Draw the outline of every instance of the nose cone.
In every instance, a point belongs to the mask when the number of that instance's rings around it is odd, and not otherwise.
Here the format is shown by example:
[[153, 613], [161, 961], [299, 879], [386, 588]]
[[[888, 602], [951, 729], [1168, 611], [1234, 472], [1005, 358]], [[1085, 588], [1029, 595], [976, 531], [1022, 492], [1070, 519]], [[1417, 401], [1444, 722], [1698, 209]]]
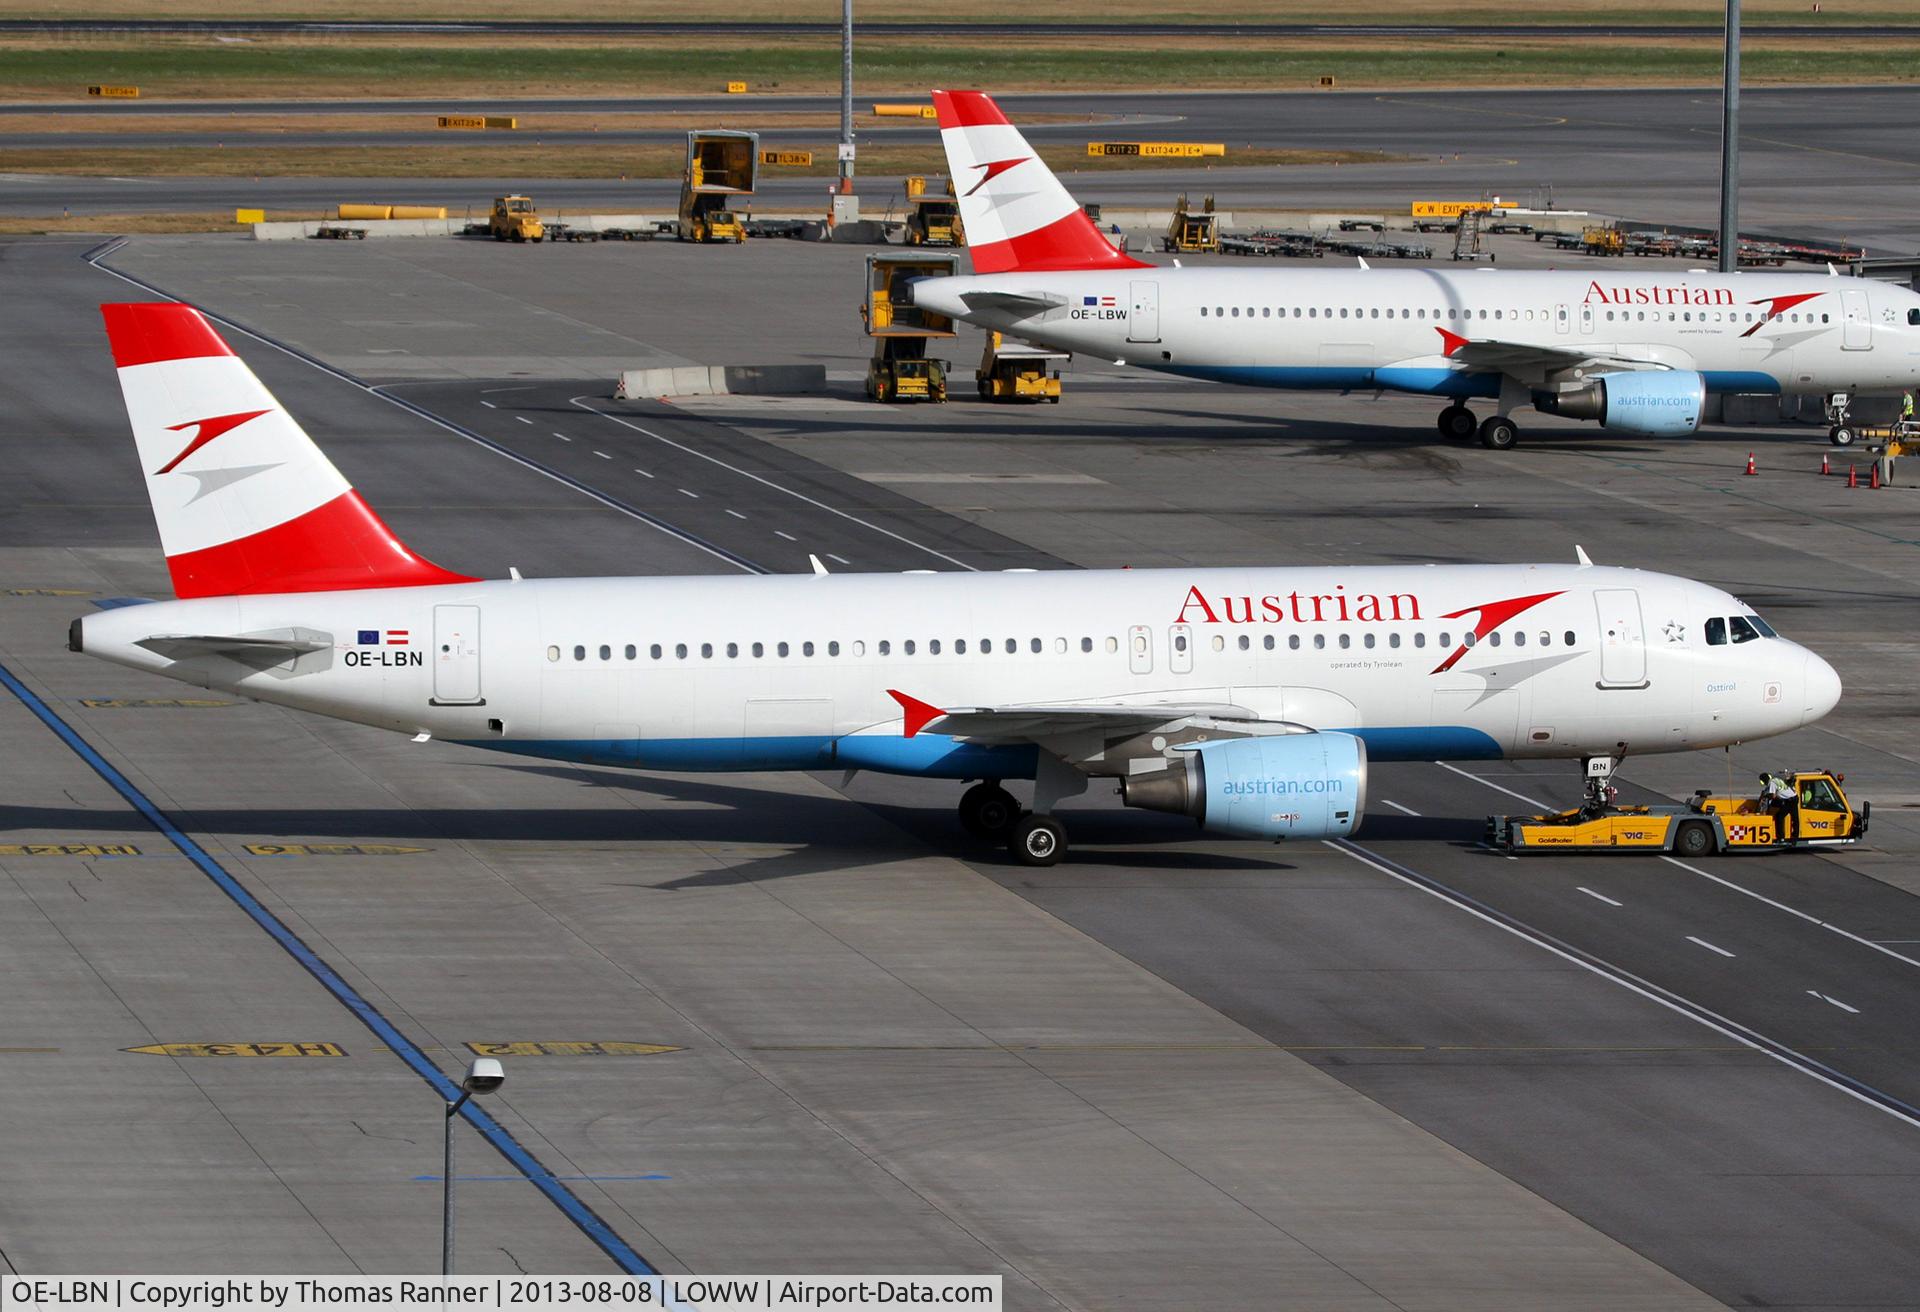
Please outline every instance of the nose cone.
[[1842, 691], [1842, 683], [1835, 669], [1819, 655], [1809, 652], [1807, 656], [1803, 681], [1805, 711], [1802, 724], [1811, 724], [1823, 718], [1836, 706]]

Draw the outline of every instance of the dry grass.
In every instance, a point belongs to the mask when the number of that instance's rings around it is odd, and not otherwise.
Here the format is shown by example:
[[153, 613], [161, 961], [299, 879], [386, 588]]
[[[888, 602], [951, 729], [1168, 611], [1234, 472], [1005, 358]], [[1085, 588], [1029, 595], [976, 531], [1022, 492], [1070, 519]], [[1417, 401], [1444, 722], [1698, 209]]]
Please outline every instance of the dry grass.
[[[0, 235], [97, 234], [179, 234], [242, 230], [235, 222], [232, 209], [217, 212], [132, 214], [67, 216], [26, 216], [0, 215]], [[270, 210], [265, 213], [268, 220], [309, 220], [320, 217], [308, 212]]]
[[[1323, 0], [1265, 0], [1209, 6], [1157, 0], [1053, 0], [1038, 14], [1044, 21], [1353, 23], [1486, 22], [1588, 23], [1716, 23], [1725, 9], [1717, 0], [1644, 0], [1639, 5], [1603, 0], [1595, 4], [1553, 3], [1525, 7], [1471, 0], [1353, 0], [1331, 7]], [[511, 20], [698, 21], [711, 16], [718, 22], [783, 21], [838, 23], [841, 6], [834, 0], [734, 0], [721, 11], [693, 11], [678, 0], [565, 0], [532, 10], [521, 0], [250, 0], [243, 13], [252, 19]], [[53, 18], [234, 18], [236, 10], [205, 0], [0, 0], [0, 17]], [[1903, 23], [1916, 21], [1911, 6], [1883, 0], [1824, 0], [1821, 14], [1813, 15], [1808, 0], [1743, 0], [1745, 22]], [[1020, 21], [1037, 15], [1029, 0], [966, 0], [940, 9], [941, 21]], [[927, 17], [923, 0], [860, 0], [856, 15], [862, 22], [910, 22]]]
[[[9, 135], [63, 135], [120, 132], [157, 135], [229, 135], [339, 134], [345, 139], [355, 134], [436, 131], [435, 119], [441, 111], [426, 105], [419, 112], [375, 114], [337, 113], [290, 115], [232, 111], [132, 115], [123, 113], [9, 114], [0, 121], [0, 130]], [[517, 115], [517, 137], [536, 137], [542, 133], [673, 131], [723, 129], [758, 131], [818, 129], [838, 132], [838, 114], [744, 109], [738, 112], [713, 114], [659, 113], [542, 113]], [[1022, 114], [1022, 123], [1097, 123], [1107, 120], [1105, 115]], [[860, 131], [913, 125], [915, 120], [855, 114], [855, 125]], [[450, 140], [474, 130], [447, 129]], [[484, 133], [495, 138], [505, 129]]]
[[[562, 178], [667, 178], [680, 176], [685, 150], [677, 145], [624, 145], [616, 151], [596, 147], [473, 144], [435, 148], [376, 146], [267, 146], [250, 143], [227, 148], [131, 149], [41, 149], [0, 151], [0, 172], [86, 176], [325, 177], [343, 178], [424, 177], [509, 179]], [[1365, 151], [1235, 150], [1223, 160], [1173, 161], [1088, 158], [1081, 147], [1042, 149], [1046, 161], [1060, 172], [1133, 170], [1203, 166], [1226, 170], [1238, 167], [1382, 163], [1405, 157]], [[939, 147], [885, 146], [863, 147], [860, 168], [868, 176], [944, 175], [946, 164]], [[815, 144], [813, 167], [765, 169], [766, 176], [831, 176], [835, 169], [831, 143]]]

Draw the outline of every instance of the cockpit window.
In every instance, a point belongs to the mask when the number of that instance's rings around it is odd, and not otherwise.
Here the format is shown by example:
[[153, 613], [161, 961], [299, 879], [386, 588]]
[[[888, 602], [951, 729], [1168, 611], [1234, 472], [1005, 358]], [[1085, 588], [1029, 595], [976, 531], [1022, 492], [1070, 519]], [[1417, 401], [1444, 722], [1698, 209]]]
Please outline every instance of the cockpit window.
[[1777, 638], [1779, 634], [1764, 620], [1756, 615], [1750, 615], [1745, 618], [1766, 638]]
[[1920, 326], [1920, 308], [1909, 309], [1907, 316], [1907, 321], [1910, 326]]
[[1732, 642], [1738, 644], [1760, 639], [1761, 635], [1748, 617], [1734, 616], [1729, 618], [1728, 623]]
[[1704, 627], [1707, 645], [1725, 645], [1727, 641], [1726, 622], [1723, 618], [1715, 617], [1707, 619]]

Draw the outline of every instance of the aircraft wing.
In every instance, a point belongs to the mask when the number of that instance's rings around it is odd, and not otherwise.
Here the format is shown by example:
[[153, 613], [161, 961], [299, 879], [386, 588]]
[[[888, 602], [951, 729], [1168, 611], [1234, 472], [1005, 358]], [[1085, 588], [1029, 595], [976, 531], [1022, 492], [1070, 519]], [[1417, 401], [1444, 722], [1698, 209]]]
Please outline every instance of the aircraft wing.
[[1642, 357], [1630, 357], [1615, 351], [1555, 347], [1502, 341], [1498, 339], [1461, 337], [1442, 328], [1435, 328], [1443, 340], [1445, 358], [1475, 369], [1502, 373], [1526, 380], [1553, 372], [1591, 366], [1620, 370], [1666, 369], [1668, 365]]
[[912, 737], [922, 732], [934, 732], [982, 745], [1055, 742], [1081, 735], [1130, 735], [1195, 717], [1247, 721], [1254, 719], [1244, 708], [1221, 703], [1080, 704], [991, 707], [940, 708], [895, 690], [888, 690], [903, 711], [903, 736]]

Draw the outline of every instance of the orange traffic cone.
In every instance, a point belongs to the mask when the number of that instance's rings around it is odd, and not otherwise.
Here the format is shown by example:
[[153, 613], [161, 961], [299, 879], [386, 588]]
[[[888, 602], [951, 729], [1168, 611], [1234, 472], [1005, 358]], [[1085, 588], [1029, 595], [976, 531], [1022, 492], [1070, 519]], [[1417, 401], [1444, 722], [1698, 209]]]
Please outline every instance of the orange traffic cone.
[[1847, 487], [1851, 489], [1858, 487], [1858, 482], [1857, 473], [1858, 469], [1857, 465], [1850, 465], [1848, 472]]
[[1757, 468], [1754, 454], [1750, 452], [1745, 470], [1745, 475], [1757, 475]]
[[1881, 486], [1880, 463], [1876, 460], [1870, 466], [1870, 478], [1869, 485], [1870, 489], [1877, 489]]
[[1823, 453], [1822, 462], [1820, 473], [1823, 477], [1830, 474], [1830, 463], [1828, 453]]

